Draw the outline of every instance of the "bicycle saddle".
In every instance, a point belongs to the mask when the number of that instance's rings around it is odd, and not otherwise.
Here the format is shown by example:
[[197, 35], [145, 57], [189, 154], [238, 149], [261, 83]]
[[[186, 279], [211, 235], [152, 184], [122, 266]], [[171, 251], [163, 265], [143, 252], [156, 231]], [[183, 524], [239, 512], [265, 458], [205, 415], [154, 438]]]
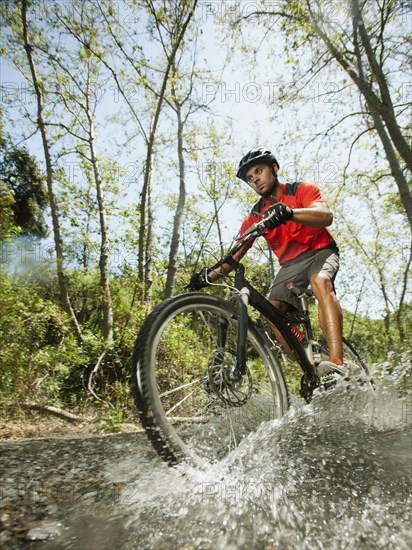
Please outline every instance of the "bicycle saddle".
[[305, 294], [308, 298], [312, 296], [313, 292], [310, 284], [308, 287], [306, 287], [298, 286], [291, 282], [290, 281], [287, 285], [288, 289], [290, 290], [299, 297], [300, 297], [301, 294]]

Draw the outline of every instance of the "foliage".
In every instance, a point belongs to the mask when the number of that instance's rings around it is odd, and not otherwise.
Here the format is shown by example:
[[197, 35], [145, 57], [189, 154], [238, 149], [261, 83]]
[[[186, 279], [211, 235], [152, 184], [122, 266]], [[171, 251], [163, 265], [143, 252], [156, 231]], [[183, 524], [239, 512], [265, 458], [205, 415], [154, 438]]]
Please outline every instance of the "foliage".
[[[16, 82], [5, 82], [4, 118], [13, 141], [1, 140], [0, 238], [7, 239], [16, 233], [45, 236], [49, 220], [42, 217], [47, 203], [39, 163], [46, 161], [50, 204], [55, 196], [53, 224], [54, 250], [43, 265], [25, 264], [14, 281], [5, 272], [0, 283], [0, 355], [2, 408], [31, 399], [68, 407], [95, 400], [87, 390], [90, 374], [104, 353], [92, 384], [106, 418], [102, 429], [117, 429], [132, 403], [127, 383], [129, 359], [136, 335], [145, 315], [165, 294], [171, 244], [170, 218], [176, 210], [179, 180], [176, 145], [179, 130], [185, 129], [180, 153], [185, 167], [184, 212], [175, 261], [174, 293], [182, 292], [190, 274], [219, 257], [227, 247], [227, 224], [248, 211], [255, 198], [234, 178], [233, 153], [243, 147], [241, 134], [222, 90], [231, 90], [223, 67], [213, 73], [200, 57], [204, 21], [190, 14], [196, 2], [153, 0], [131, 3], [79, 0], [64, 3], [43, 1], [2, 4], [4, 39], [2, 54], [15, 69]], [[328, 157], [331, 144], [336, 178], [323, 182], [336, 219], [334, 231], [342, 251], [341, 295], [352, 298], [352, 310], [345, 313], [345, 333], [370, 362], [386, 361], [389, 351], [406, 351], [412, 330], [409, 288], [411, 256], [406, 210], [409, 193], [401, 193], [405, 149], [402, 136], [407, 134], [410, 93], [405, 77], [409, 53], [398, 1], [339, 3], [294, 1], [262, 4], [259, 25], [252, 25], [255, 36], [237, 59], [236, 78], [259, 78], [258, 68], [264, 71], [264, 84], [275, 84], [265, 120], [247, 127], [248, 149], [269, 129], [281, 154], [288, 148], [288, 158], [281, 166], [298, 165]], [[265, 293], [274, 271], [263, 243], [257, 243], [244, 260], [252, 284]], [[113, 307], [113, 345], [104, 340], [104, 283]], [[107, 214], [106, 244], [111, 246], [105, 281], [101, 281], [103, 214]], [[360, 7], [378, 67], [372, 65], [360, 20], [349, 6]], [[39, 153], [38, 130], [41, 117], [50, 159]], [[177, 363], [191, 353], [182, 348], [177, 334], [172, 336]], [[376, 321], [364, 308], [376, 300], [384, 317]], [[35, 98], [27, 51], [35, 65], [39, 92]], [[28, 43], [24, 48], [21, 7], [27, 8]], [[225, 112], [217, 118], [211, 110], [220, 96]], [[246, 30], [247, 20], [232, 26], [237, 37]], [[73, 321], [80, 323], [83, 343], [73, 333]], [[180, 107], [182, 119], [180, 128], [173, 113]], [[253, 105], [245, 102], [245, 121]], [[67, 282], [67, 297], [57, 289]], [[224, 295], [226, 290], [216, 286], [212, 292]], [[339, 65], [339, 51], [349, 66]], [[226, 63], [222, 47], [218, 63]], [[229, 47], [236, 62], [237, 49]], [[220, 35], [228, 43], [227, 29]], [[283, 64], [283, 47], [288, 58]]]
[[56, 303], [41, 298], [35, 286], [19, 280], [13, 281], [4, 273], [0, 281], [0, 304], [2, 312], [0, 327], [1, 350], [0, 357], [2, 407], [18, 405], [27, 400], [46, 398], [49, 402], [59, 405], [66, 400], [70, 401], [76, 398], [76, 393], [82, 385], [81, 374], [88, 359], [87, 354], [77, 344], [70, 331], [70, 326], [66, 315]]
[[[1, 409], [11, 414], [24, 402], [33, 400], [62, 407], [78, 407], [95, 401], [86, 389], [90, 373], [105, 348], [103, 339], [96, 330], [99, 320], [98, 301], [98, 275], [79, 270], [71, 272], [70, 285], [75, 307], [82, 321], [82, 326], [85, 336], [84, 344], [79, 344], [74, 336], [68, 317], [59, 304], [53, 281], [45, 277], [35, 280], [31, 277], [21, 276], [13, 280], [4, 271], [0, 280], [0, 307], [2, 311], [0, 326], [0, 368], [2, 375], [0, 382]], [[113, 291], [115, 326], [115, 343], [108, 349], [94, 380], [94, 392], [106, 403], [101, 410], [103, 417], [102, 430], [117, 430], [122, 420], [132, 413], [133, 405], [128, 384], [128, 370], [132, 348], [139, 328], [148, 311], [147, 303], [139, 301], [140, 291], [134, 287], [133, 275], [126, 271], [113, 280]], [[400, 338], [395, 317], [390, 318], [391, 338], [387, 335], [384, 321], [370, 319], [345, 312], [344, 333], [370, 364], [386, 361], [390, 349], [396, 350], [397, 356], [408, 349], [408, 343]], [[190, 330], [181, 326], [178, 333], [169, 335], [170, 349], [173, 349], [173, 363], [178, 370], [180, 362], [190, 357], [191, 349], [185, 338], [181, 338], [181, 331]], [[266, 268], [250, 262], [249, 269], [252, 281], [264, 292], [264, 286], [258, 285]], [[289, 364], [286, 374], [291, 388], [297, 390], [300, 377], [298, 369]], [[412, 329], [412, 308], [410, 304], [403, 313], [402, 320], [405, 333], [410, 334]], [[162, 300], [162, 286], [156, 290], [155, 302]], [[170, 358], [165, 358], [165, 362], [170, 368]], [[312, 316], [316, 326], [316, 312]]]
[[13, 209], [15, 201], [12, 191], [0, 180], [0, 241], [4, 240], [9, 239], [12, 235], [17, 233], [19, 229], [14, 223], [14, 214]]
[[11, 144], [5, 139], [0, 139], [0, 173], [1, 177], [0, 186], [0, 210], [3, 225], [8, 219], [9, 229], [3, 227], [2, 231], [10, 232], [10, 223], [17, 227], [21, 234], [29, 234], [40, 237], [45, 237], [48, 231], [43, 212], [48, 203], [47, 195], [44, 183], [44, 178], [41, 174], [36, 159], [30, 154], [26, 148], [19, 148]]
[[[2, 374], [0, 379], [1, 409], [11, 414], [27, 401], [35, 401], [58, 406], [75, 407], [90, 401], [91, 397], [86, 389], [90, 373], [105, 347], [103, 339], [95, 329], [96, 317], [92, 315], [84, 321], [85, 341], [80, 345], [74, 335], [68, 317], [59, 304], [57, 296], [49, 291], [54, 285], [47, 280], [31, 282], [26, 277], [12, 278], [3, 271], [0, 281], [0, 306], [2, 313], [0, 324], [0, 370]], [[122, 296], [120, 292], [115, 293], [117, 308], [116, 324], [118, 328], [116, 344], [108, 350], [95, 380], [95, 391], [104, 400], [110, 401], [120, 410], [122, 406], [130, 409], [130, 398], [127, 386], [128, 380], [128, 366], [136, 332], [136, 323], [140, 324], [144, 309], [138, 308], [128, 314], [128, 324], [125, 323], [125, 302], [130, 296]], [[97, 281], [89, 278], [81, 279], [81, 273], [75, 273], [71, 282], [84, 290], [90, 300], [90, 306], [93, 310], [93, 297], [97, 295]]]

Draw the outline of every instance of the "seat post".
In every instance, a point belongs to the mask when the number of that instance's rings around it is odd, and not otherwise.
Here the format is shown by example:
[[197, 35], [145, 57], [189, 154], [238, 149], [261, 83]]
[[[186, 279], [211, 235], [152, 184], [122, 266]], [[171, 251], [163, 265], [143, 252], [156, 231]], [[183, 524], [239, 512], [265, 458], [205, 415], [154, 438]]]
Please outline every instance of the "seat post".
[[296, 295], [300, 302], [301, 307], [304, 320], [306, 326], [307, 334], [309, 340], [313, 340], [313, 332], [310, 319], [308, 303], [309, 303], [309, 299], [313, 294], [311, 287], [305, 288], [296, 286], [291, 282], [287, 284], [288, 289]]
[[300, 301], [302, 309], [303, 314], [306, 316], [309, 310], [308, 309], [308, 300], [306, 294], [302, 292], [298, 297], [300, 298]]

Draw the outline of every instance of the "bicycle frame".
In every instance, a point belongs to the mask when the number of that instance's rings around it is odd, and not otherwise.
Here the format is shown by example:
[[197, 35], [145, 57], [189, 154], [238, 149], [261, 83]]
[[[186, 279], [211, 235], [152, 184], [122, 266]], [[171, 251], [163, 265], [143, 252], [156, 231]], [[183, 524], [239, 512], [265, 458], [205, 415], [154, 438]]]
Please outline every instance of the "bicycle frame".
[[[238, 322], [238, 336], [236, 358], [235, 364], [231, 370], [230, 376], [235, 380], [246, 374], [247, 368], [246, 364], [247, 358], [246, 347], [248, 323], [248, 306], [250, 305], [265, 317], [268, 321], [274, 325], [283, 337], [303, 372], [301, 395], [306, 399], [319, 384], [315, 368], [314, 347], [320, 344], [314, 340], [310, 318], [307, 306], [305, 291], [301, 289], [292, 289], [297, 294], [302, 306], [302, 313], [300, 320], [305, 326], [308, 339], [306, 347], [297, 339], [292, 329], [293, 324], [288, 316], [276, 308], [258, 291], [245, 279], [245, 266], [235, 260], [234, 256], [248, 241], [264, 235], [265, 228], [260, 224], [256, 224], [255, 228], [242, 238], [226, 256], [206, 271], [208, 273], [228, 263], [235, 271], [235, 287], [238, 292], [237, 300]], [[218, 339], [225, 344], [225, 331], [223, 328]]]
[[311, 380], [315, 375], [314, 366], [302, 344], [296, 338], [291, 330], [291, 322], [283, 313], [276, 308], [246, 280], [244, 273], [244, 268], [243, 264], [239, 264], [235, 271], [235, 288], [240, 292], [237, 301], [239, 317], [238, 350], [237, 348], [237, 363], [234, 369], [238, 369], [243, 375], [246, 371], [246, 336], [248, 319], [247, 308], [249, 304], [258, 311], [277, 328], [294, 354], [296, 359], [306, 376]]

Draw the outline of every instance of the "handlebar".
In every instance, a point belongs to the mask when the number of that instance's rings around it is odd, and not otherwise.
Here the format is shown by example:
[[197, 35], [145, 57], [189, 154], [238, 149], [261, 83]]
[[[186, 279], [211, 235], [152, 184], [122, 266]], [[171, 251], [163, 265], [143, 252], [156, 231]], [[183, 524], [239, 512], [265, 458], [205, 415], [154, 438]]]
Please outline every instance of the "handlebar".
[[238, 243], [229, 251], [227, 255], [213, 266], [210, 269], [214, 269], [221, 266], [222, 264], [227, 263], [231, 264], [231, 260], [233, 262], [233, 257], [246, 243], [259, 237], [264, 235], [267, 231], [265, 224], [267, 220], [263, 220], [252, 224], [246, 232], [238, 238]]
[[[280, 216], [278, 210], [275, 206], [281, 205], [286, 209], [288, 208], [283, 203], [279, 203], [267, 209], [262, 220], [252, 224], [242, 235], [236, 237], [237, 241], [236, 246], [231, 249], [228, 254], [212, 266], [210, 268], [206, 268], [200, 272], [193, 275], [190, 283], [185, 287], [191, 289], [199, 289], [208, 285], [207, 275], [212, 271], [220, 267], [225, 263], [230, 265], [234, 268], [237, 268], [239, 264], [232, 257], [248, 242], [267, 233], [269, 230], [287, 222], [283, 220], [285, 212]], [[285, 218], [285, 220], [290, 218], [294, 211], [289, 211], [290, 216]]]
[[199, 290], [209, 285], [208, 274], [225, 264], [229, 264], [232, 268], [236, 269], [240, 264], [232, 258], [247, 242], [265, 234], [267, 228], [266, 228], [263, 220], [260, 222], [254, 223], [238, 240], [238, 242], [226, 255], [213, 265], [210, 267], [202, 269], [200, 272], [194, 274], [191, 278], [189, 284], [185, 286], [186, 289], [193, 290]]

